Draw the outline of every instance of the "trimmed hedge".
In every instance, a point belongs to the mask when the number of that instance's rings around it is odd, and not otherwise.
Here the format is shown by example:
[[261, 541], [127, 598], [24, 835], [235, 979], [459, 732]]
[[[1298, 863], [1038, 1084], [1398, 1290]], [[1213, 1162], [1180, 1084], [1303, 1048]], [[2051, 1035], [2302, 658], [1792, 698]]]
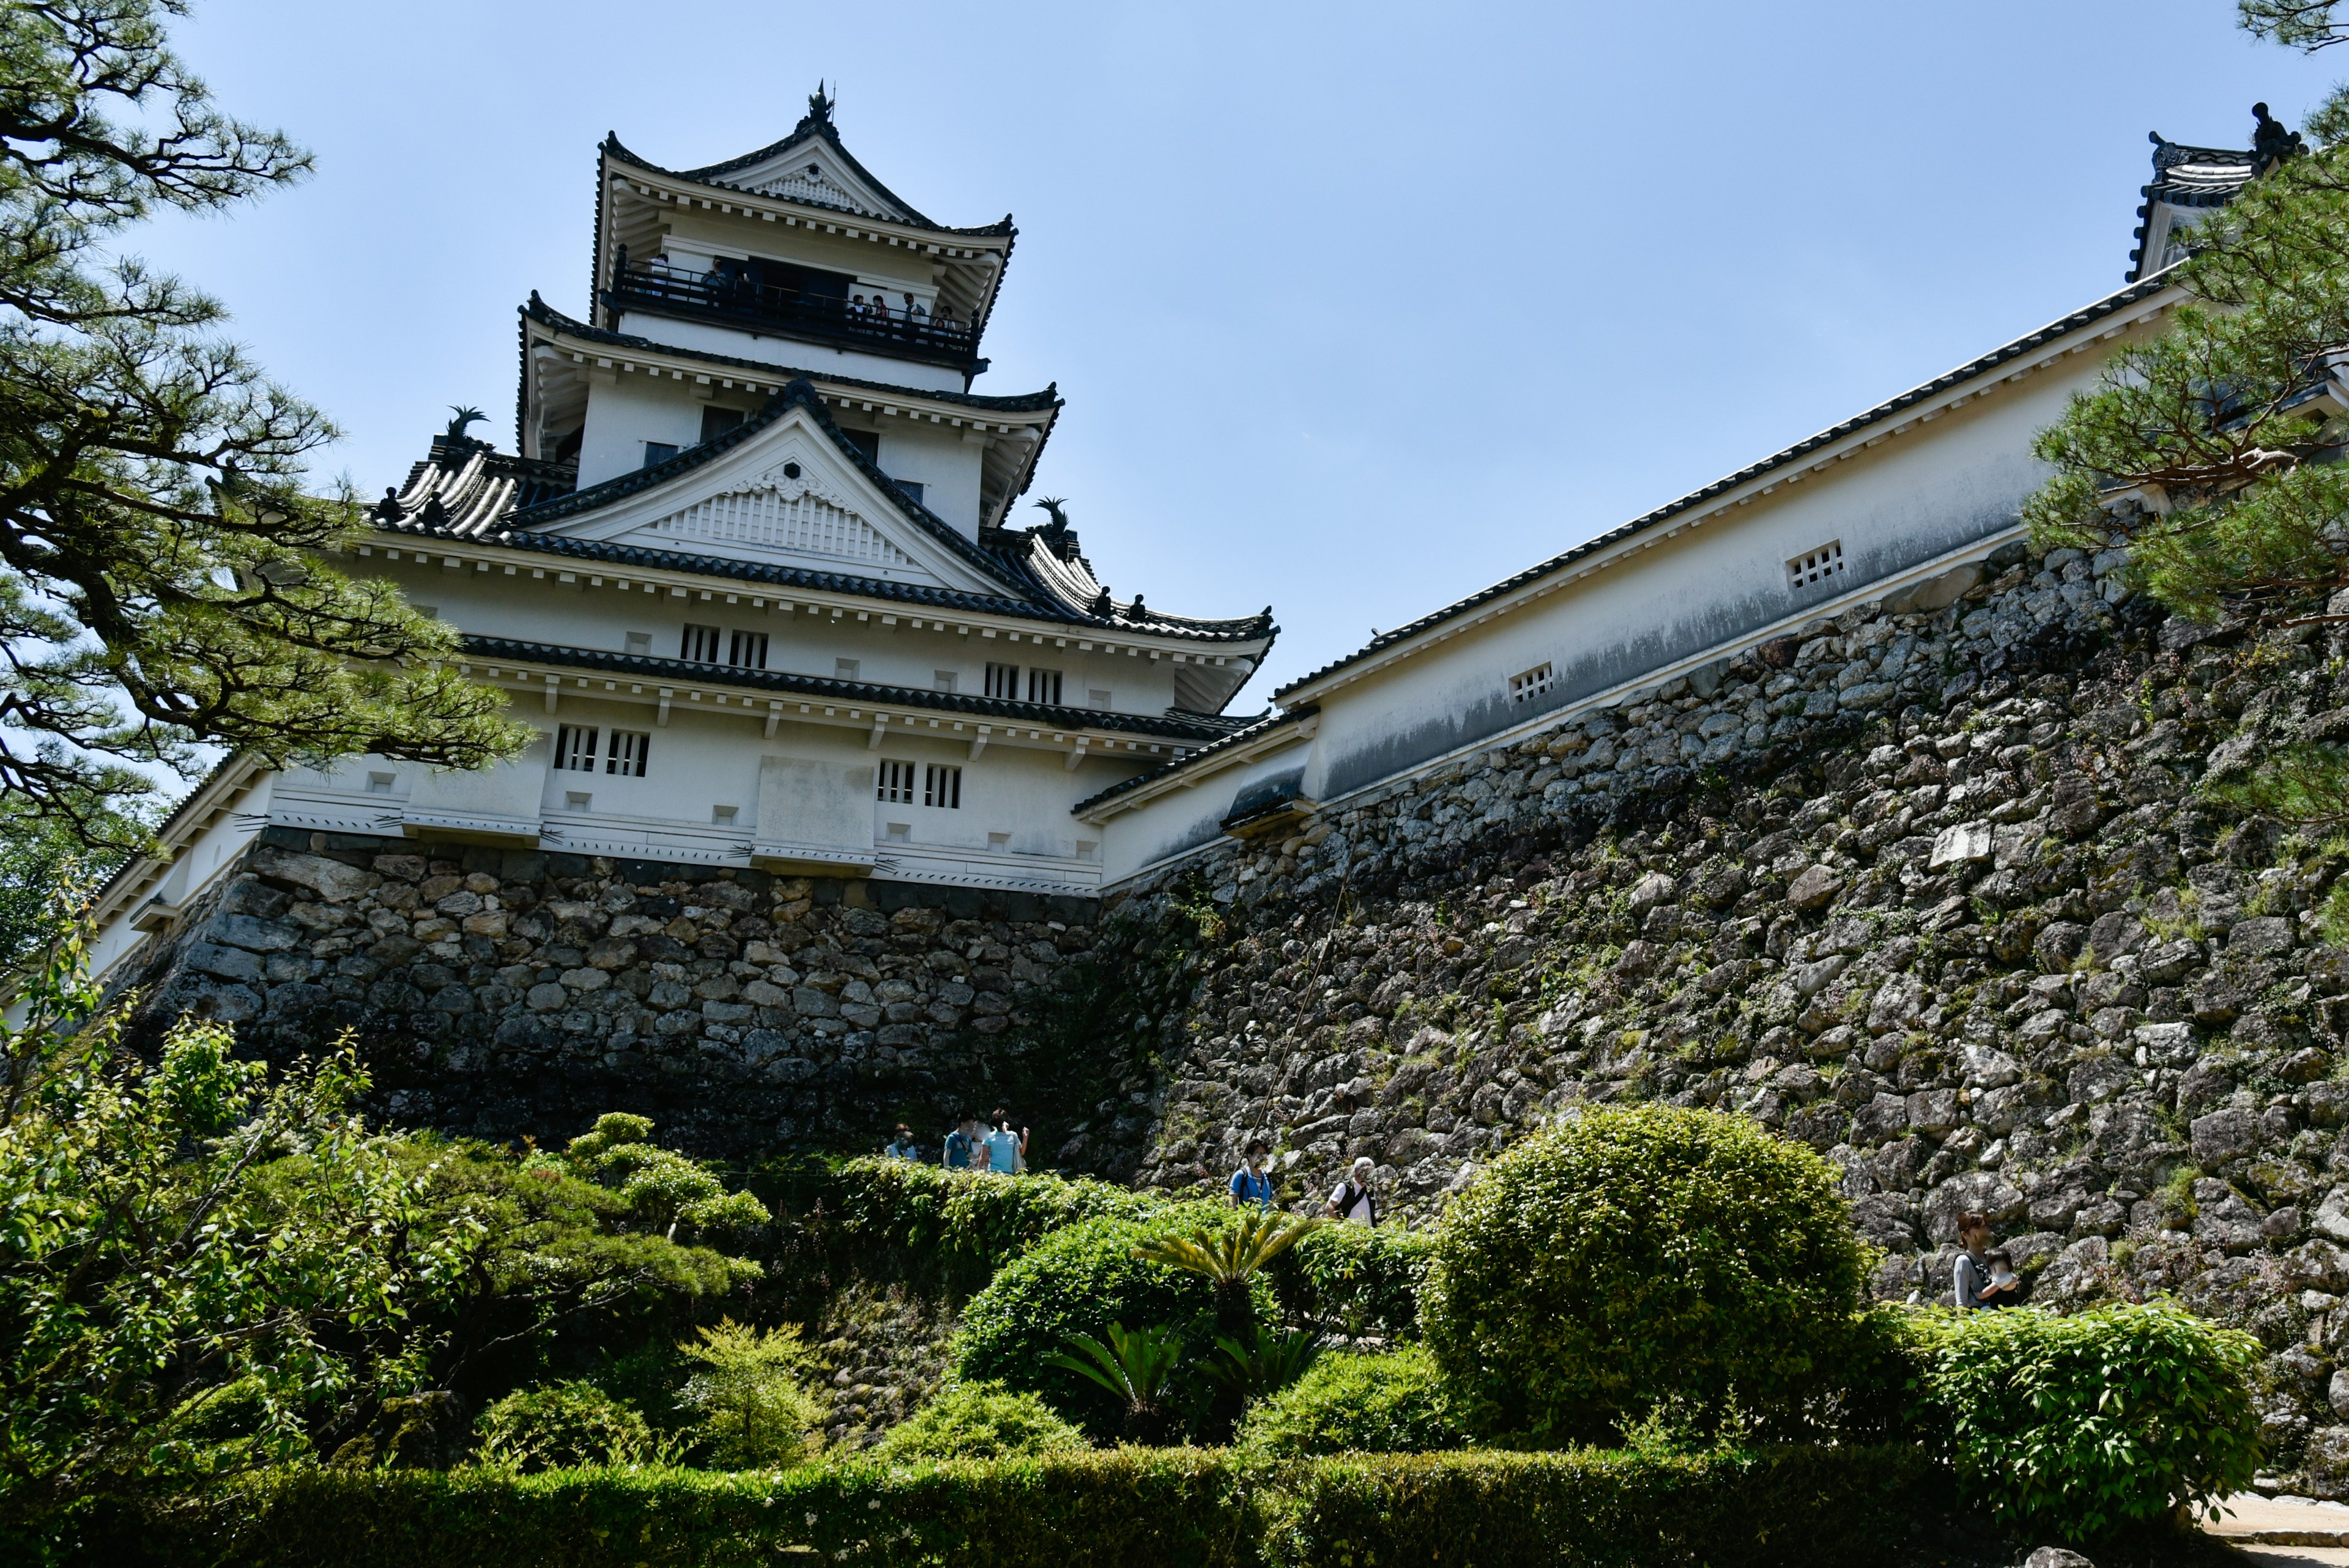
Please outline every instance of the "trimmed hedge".
[[1292, 1318], [1330, 1333], [1401, 1340], [1418, 1336], [1418, 1292], [1436, 1247], [1434, 1233], [1391, 1224], [1373, 1227], [1342, 1224], [1318, 1227], [1274, 1262], [1269, 1272], [1281, 1306]]
[[1554, 1453], [1467, 1452], [1335, 1458], [1289, 1469], [1287, 1493], [1268, 1505], [1262, 1561], [1278, 1568], [1322, 1568], [1329, 1564], [1411, 1564], [1414, 1568], [1878, 1568], [1911, 1560], [1943, 1501], [1943, 1487], [1926, 1453], [1914, 1447], [1806, 1447], [1675, 1457], [1591, 1450]]
[[1140, 1221], [1174, 1206], [1170, 1199], [1092, 1180], [1030, 1175], [1015, 1178], [957, 1171], [913, 1161], [871, 1157], [849, 1161], [838, 1170], [826, 1195], [836, 1207], [833, 1222], [841, 1237], [856, 1247], [885, 1246], [935, 1253], [943, 1286], [966, 1295], [981, 1288], [996, 1270], [1046, 1235], [1083, 1221], [1104, 1218]]
[[1279, 1457], [1301, 1457], [1350, 1452], [1413, 1453], [1462, 1448], [1467, 1436], [1454, 1415], [1439, 1368], [1423, 1346], [1413, 1345], [1375, 1356], [1328, 1351], [1296, 1382], [1256, 1402], [1245, 1415], [1235, 1445]]
[[541, 1473], [316, 1470], [257, 1477], [198, 1503], [90, 1522], [78, 1561], [98, 1568], [205, 1568], [228, 1561], [251, 1568], [741, 1568], [777, 1562], [842, 1560], [892, 1568], [970, 1560], [999, 1568], [1061, 1568], [1079, 1562], [1128, 1568], [1287, 1568], [1289, 1564], [1411, 1563], [1440, 1568], [1661, 1568], [1697, 1563], [1735, 1568], [1799, 1560], [1816, 1568], [1897, 1562], [1936, 1499], [1918, 1449], [1795, 1449], [1740, 1457], [1663, 1458], [1620, 1454], [1389, 1456], [1275, 1465], [1201, 1449], [1124, 1450], [999, 1461], [896, 1466], [857, 1460], [774, 1474], [616, 1470]]

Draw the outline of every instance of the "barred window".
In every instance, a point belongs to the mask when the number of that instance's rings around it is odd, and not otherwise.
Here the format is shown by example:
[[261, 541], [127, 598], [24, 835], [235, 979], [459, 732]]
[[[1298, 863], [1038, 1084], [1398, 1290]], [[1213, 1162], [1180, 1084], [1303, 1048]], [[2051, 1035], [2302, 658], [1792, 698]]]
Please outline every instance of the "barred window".
[[945, 809], [959, 809], [962, 769], [958, 765], [927, 765], [925, 773], [923, 802], [926, 806]]
[[1029, 671], [1028, 685], [1028, 700], [1032, 703], [1056, 705], [1061, 703], [1062, 676], [1061, 671], [1042, 668], [1032, 668]]
[[1786, 562], [1789, 588], [1796, 589], [1817, 583], [1844, 572], [1845, 563], [1839, 541], [1831, 542], [1803, 556]]
[[1012, 700], [1019, 699], [1019, 666], [1009, 664], [990, 662], [986, 665], [986, 686], [985, 694], [988, 697]]
[[883, 760], [879, 765], [877, 799], [884, 802], [912, 803], [915, 798], [916, 765], [909, 761]]
[[605, 771], [613, 775], [644, 777], [647, 770], [649, 733], [616, 730], [610, 733]]
[[764, 670], [767, 666], [769, 637], [767, 633], [738, 631], [731, 633], [727, 663], [735, 667]]
[[1529, 701], [1551, 689], [1555, 680], [1554, 666], [1546, 661], [1534, 668], [1511, 676], [1508, 683], [1510, 700], [1519, 703]]
[[688, 662], [718, 663], [720, 645], [720, 633], [718, 627], [686, 624], [683, 628], [680, 658]]
[[595, 771], [599, 730], [593, 727], [565, 726], [559, 727], [554, 753], [554, 766], [557, 769], [587, 772]]

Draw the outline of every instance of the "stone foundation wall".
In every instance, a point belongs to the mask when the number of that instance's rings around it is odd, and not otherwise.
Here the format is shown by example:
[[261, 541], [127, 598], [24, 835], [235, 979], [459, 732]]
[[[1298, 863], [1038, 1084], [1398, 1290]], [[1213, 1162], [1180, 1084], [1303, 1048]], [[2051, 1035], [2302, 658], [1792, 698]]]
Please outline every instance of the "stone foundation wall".
[[318, 1050], [347, 1028], [375, 1071], [378, 1109], [398, 1121], [487, 1137], [567, 1138], [607, 1109], [653, 1115], [665, 1139], [698, 1154], [741, 1157], [790, 1148], [877, 1149], [901, 1117], [933, 1144], [958, 1107], [986, 1114], [1000, 1097], [1022, 1115], [1070, 1117], [1067, 1099], [1117, 1065], [1037, 1059], [1035, 1003], [1092, 946], [1092, 902], [856, 881], [777, 878], [755, 872], [271, 830], [171, 940], [156, 943], [137, 974], [149, 1029], [186, 1010], [234, 1022], [245, 1047], [279, 1058]]
[[1648, 1099], [1740, 1110], [1816, 1147], [1841, 1169], [1863, 1233], [1886, 1253], [1877, 1289], [1894, 1300], [1945, 1295], [1959, 1212], [1985, 1210], [2044, 1303], [2176, 1293], [2196, 1309], [2253, 1328], [2271, 1348], [2262, 1397], [2279, 1461], [2323, 1491], [2349, 1485], [2349, 892], [2329, 906], [2349, 843], [2245, 820], [2205, 794], [2261, 746], [2349, 731], [2340, 654], [2312, 634], [2260, 651], [2158, 614], [2123, 592], [2112, 560], [2013, 550], [1972, 578], [1847, 614], [1623, 704], [1330, 812], [1287, 841], [1231, 847], [1139, 890], [1126, 914], [1205, 934], [1189, 1006], [1164, 1026], [1162, 1119], [1137, 1180], [1167, 1188], [1221, 1181], [1250, 1136], [1270, 1139], [1291, 1201], [1307, 1202], [1367, 1153], [1397, 1208], [1423, 1219], [1510, 1142], [1577, 1105]]

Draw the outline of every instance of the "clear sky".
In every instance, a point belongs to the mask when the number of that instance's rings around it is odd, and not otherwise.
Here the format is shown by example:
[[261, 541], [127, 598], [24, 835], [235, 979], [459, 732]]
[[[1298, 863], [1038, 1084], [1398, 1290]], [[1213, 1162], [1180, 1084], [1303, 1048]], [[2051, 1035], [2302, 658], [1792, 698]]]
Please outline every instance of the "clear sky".
[[560, 310], [585, 315], [595, 147], [607, 129], [655, 162], [688, 167], [745, 152], [790, 130], [818, 78], [836, 83], [843, 139], [869, 169], [937, 222], [968, 225], [1013, 212], [1021, 231], [976, 390], [1017, 394], [1055, 381], [1069, 402], [1030, 496], [1063, 495], [1094, 566], [1117, 591], [1173, 612], [1228, 616], [1273, 603], [1284, 633], [1234, 712], [1366, 639], [1776, 449], [2120, 286], [2149, 161], [2148, 129], [2199, 145], [2247, 146], [2254, 98], [2296, 126], [2336, 69], [2236, 33], [2227, 0], [2098, 0], [1956, 5], [1444, 4], [857, 5], [201, 1], [179, 44], [234, 113], [282, 126], [317, 152], [316, 179], [224, 220], [156, 224], [138, 248], [222, 296], [262, 361], [348, 432], [323, 466], [374, 491], [403, 476], [454, 402], [480, 404], [512, 446], [518, 305], [534, 287]]

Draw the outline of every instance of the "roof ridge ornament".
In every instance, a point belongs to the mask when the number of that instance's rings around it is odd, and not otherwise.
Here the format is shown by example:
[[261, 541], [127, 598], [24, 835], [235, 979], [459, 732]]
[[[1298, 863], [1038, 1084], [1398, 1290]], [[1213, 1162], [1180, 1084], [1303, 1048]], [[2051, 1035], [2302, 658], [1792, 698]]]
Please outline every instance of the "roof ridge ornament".
[[2271, 117], [2267, 105], [2261, 101], [2251, 106], [2255, 120], [2252, 153], [2260, 173], [2265, 173], [2275, 165], [2308, 151], [2301, 133], [2291, 129]]
[[836, 97], [827, 93], [825, 85], [820, 77], [817, 88], [808, 98], [808, 113], [800, 124], [802, 129], [813, 124], [829, 129], [836, 129], [833, 116], [838, 101]]

